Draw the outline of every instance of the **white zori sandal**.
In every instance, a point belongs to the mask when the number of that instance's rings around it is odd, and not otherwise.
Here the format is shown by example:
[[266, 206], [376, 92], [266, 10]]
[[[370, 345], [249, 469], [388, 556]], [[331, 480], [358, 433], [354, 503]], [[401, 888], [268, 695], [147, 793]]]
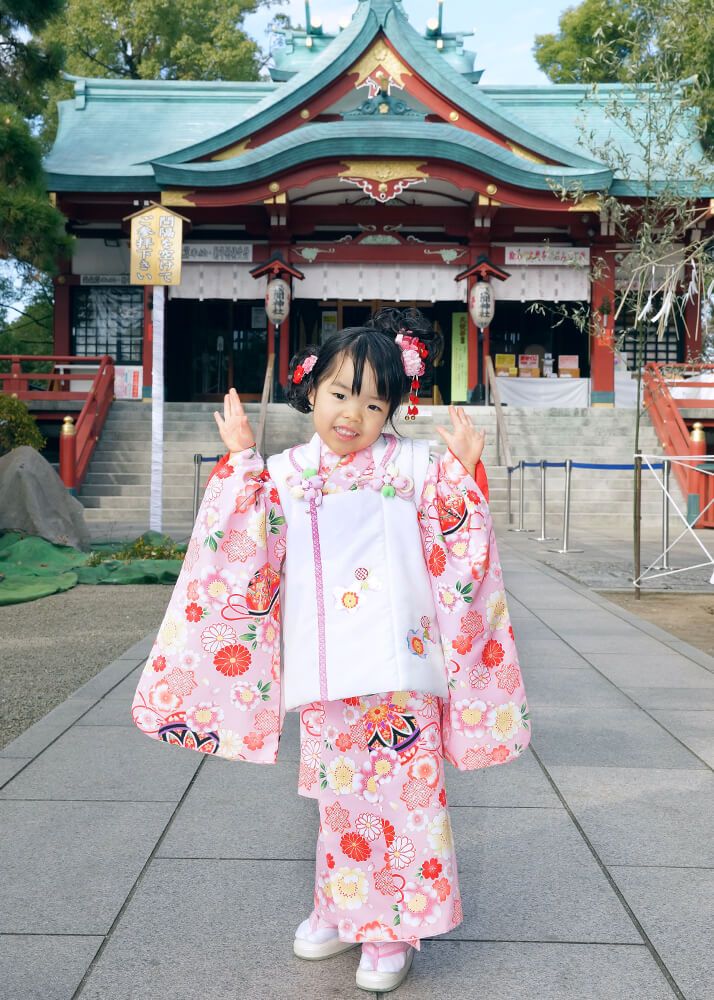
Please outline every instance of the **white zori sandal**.
[[404, 941], [380, 944], [365, 942], [362, 946], [362, 955], [356, 975], [356, 985], [364, 990], [376, 992], [389, 992], [399, 987], [406, 977], [412, 964], [414, 949]]
[[303, 959], [312, 960], [320, 960], [332, 957], [356, 947], [358, 943], [340, 940], [337, 927], [326, 922], [313, 910], [309, 918], [303, 921], [296, 930], [293, 948], [295, 955]]

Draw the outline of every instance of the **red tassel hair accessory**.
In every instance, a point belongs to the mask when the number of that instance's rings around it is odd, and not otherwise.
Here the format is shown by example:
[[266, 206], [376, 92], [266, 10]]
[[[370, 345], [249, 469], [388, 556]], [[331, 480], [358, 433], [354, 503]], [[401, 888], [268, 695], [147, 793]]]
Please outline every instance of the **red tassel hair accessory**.
[[412, 336], [412, 331], [401, 328], [395, 339], [402, 352], [402, 361], [405, 373], [411, 380], [411, 386], [409, 396], [409, 403], [405, 420], [414, 420], [418, 413], [418, 402], [419, 378], [425, 373], [425, 366], [424, 359], [429, 355], [425, 344], [416, 337]]

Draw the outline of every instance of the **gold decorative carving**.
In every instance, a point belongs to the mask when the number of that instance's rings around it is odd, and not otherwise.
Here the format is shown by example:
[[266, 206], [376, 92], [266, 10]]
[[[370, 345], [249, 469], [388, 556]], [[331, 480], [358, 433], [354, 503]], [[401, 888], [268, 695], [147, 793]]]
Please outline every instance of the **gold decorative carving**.
[[251, 140], [251, 136], [223, 149], [216, 153], [211, 158], [212, 161], [217, 161], [226, 160], [238, 157], [245, 153]]
[[370, 77], [374, 79], [376, 70], [381, 66], [395, 86], [400, 88], [404, 87], [403, 77], [413, 75], [411, 71], [394, 53], [382, 39], [377, 39], [373, 44], [348, 71], [350, 75], [356, 73], [358, 78], [355, 87], [359, 88], [365, 85]]
[[515, 155], [530, 162], [541, 164], [545, 164], [546, 160], [510, 141], [507, 141], [507, 145]]
[[491, 183], [486, 186], [486, 191], [489, 196], [494, 196], [498, 192], [498, 188], [496, 184]]
[[310, 118], [310, 113], [309, 109], [305, 108], [303, 108], [300, 112], [300, 118], [304, 120], [306, 120]]
[[481, 206], [495, 207], [499, 207], [503, 204], [501, 202], [481, 194], [478, 194], [478, 205]]
[[428, 179], [429, 174], [421, 169], [426, 161], [420, 160], [363, 160], [359, 161], [344, 161], [348, 168], [337, 175], [344, 179], [369, 177], [380, 182], [387, 182], [416, 177], [424, 180]]
[[196, 202], [189, 197], [194, 191], [167, 189], [161, 192], [161, 204], [168, 206], [194, 206]]
[[280, 183], [274, 181], [269, 184], [268, 188], [270, 192], [275, 194], [280, 191]]
[[454, 110], [452, 110], [449, 114], [449, 118], [451, 122], [457, 122], [459, 119], [459, 113]]
[[588, 195], [582, 200], [575, 204], [570, 205], [568, 209], [569, 212], [594, 212], [599, 213], [602, 207], [597, 195]]

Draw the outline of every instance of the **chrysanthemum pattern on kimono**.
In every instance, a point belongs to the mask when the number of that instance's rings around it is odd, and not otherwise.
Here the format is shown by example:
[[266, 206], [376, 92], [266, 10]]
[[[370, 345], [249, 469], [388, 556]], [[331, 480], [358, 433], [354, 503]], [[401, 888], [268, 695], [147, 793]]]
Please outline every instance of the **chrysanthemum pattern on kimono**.
[[300, 794], [318, 799], [320, 821], [316, 852], [314, 905], [321, 918], [337, 927], [341, 941], [407, 941], [418, 949], [421, 938], [448, 932], [463, 920], [455, 851], [446, 797], [440, 728], [441, 698], [411, 690], [306, 705], [301, 712]]
[[[134, 721], [150, 737], [204, 752], [235, 759], [274, 763], [284, 714], [280, 696], [280, 574], [289, 532], [277, 491], [254, 448], [223, 460], [208, 484], [178, 582], [136, 692], [132, 709]], [[449, 452], [444, 456], [432, 455], [425, 484], [417, 506], [424, 552], [434, 592], [438, 623], [416, 621], [404, 639], [415, 655], [429, 642], [442, 641], [447, 666], [449, 695], [442, 708], [443, 755], [457, 768], [467, 770], [508, 762], [521, 754], [530, 740], [528, 712], [488, 506], [482, 466], [478, 467], [475, 481]], [[370, 448], [342, 459], [324, 447], [319, 474], [330, 492], [367, 488], [374, 465]], [[359, 605], [379, 584], [367, 566], [354, 569], [365, 571], [329, 597], [343, 606], [345, 615], [359, 614]]]

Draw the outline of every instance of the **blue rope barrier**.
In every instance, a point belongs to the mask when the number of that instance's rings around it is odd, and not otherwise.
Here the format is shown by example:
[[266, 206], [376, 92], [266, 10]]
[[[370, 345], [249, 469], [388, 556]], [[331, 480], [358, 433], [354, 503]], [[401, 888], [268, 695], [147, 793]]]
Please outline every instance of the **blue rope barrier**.
[[[586, 463], [572, 461], [571, 468], [599, 469], [634, 470], [634, 464], [602, 463]], [[563, 468], [567, 464], [564, 462], [555, 462], [547, 461], [544, 463], [546, 468]], [[540, 468], [541, 462], [523, 462], [523, 468]], [[650, 465], [642, 466], [643, 470], [649, 468], [654, 469], [663, 469], [663, 463], [655, 463]], [[513, 466], [507, 466], [507, 472], [513, 472], [520, 468], [520, 464]]]

